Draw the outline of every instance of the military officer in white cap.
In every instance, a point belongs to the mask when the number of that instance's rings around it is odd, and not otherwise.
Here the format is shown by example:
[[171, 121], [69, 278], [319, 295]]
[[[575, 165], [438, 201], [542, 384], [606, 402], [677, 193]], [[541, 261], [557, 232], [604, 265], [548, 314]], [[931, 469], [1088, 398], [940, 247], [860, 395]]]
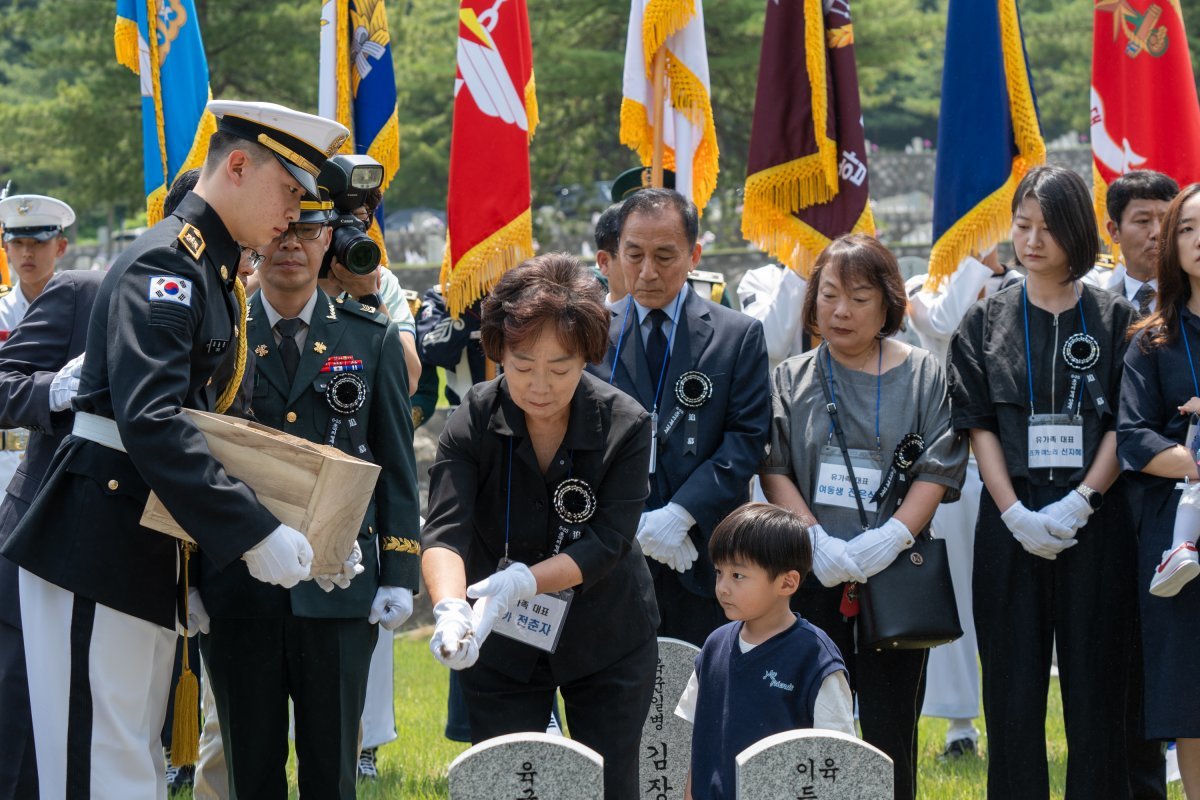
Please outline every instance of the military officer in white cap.
[[[15, 195], [0, 201], [0, 227], [3, 231], [2, 241], [12, 277], [16, 284], [12, 289], [0, 289], [4, 292], [0, 299], [0, 346], [25, 315], [31, 302], [38, 297], [54, 273], [57, 262], [65, 254], [68, 244], [64, 230], [75, 222], [75, 214], [69, 205], [55, 198], [39, 195]], [[0, 486], [7, 486], [15, 473], [26, 448], [29, 433], [22, 429], [0, 430]]]
[[177, 625], [181, 553], [177, 540], [140, 527], [139, 520], [151, 489], [218, 568], [243, 558], [255, 579], [288, 588], [310, 577], [312, 551], [304, 537], [264, 508], [245, 484], [227, 474], [183, 409], [224, 411], [242, 380], [237, 368], [228, 387], [209, 380], [228, 353], [245, 354], [245, 296], [235, 274], [242, 248], [262, 248], [299, 218], [301, 197], [316, 192], [316, 176], [327, 157], [338, 149], [349, 132], [336, 122], [266, 103], [210, 102], [208, 108], [219, 119], [198, 184], [169, 215], [120, 255], [100, 287], [89, 330], [72, 434], [62, 443], [29, 510], [2, 549], [20, 567], [19, 582], [41, 798], [167, 798], [159, 736], [165, 715]]

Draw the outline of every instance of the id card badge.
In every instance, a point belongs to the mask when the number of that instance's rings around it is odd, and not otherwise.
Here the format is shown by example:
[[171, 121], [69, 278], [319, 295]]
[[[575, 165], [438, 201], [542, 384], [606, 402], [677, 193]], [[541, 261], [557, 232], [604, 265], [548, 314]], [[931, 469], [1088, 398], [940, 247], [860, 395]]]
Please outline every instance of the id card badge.
[[[493, 632], [552, 654], [556, 650], [574, 594], [571, 588], [560, 592], [539, 594], [530, 599], [520, 600], [495, 622]], [[511, 561], [501, 560], [499, 570], [506, 568]]]
[[[827, 445], [822, 450], [820, 467], [815, 492], [815, 501], [817, 505], [833, 506], [857, 510], [858, 506], [852, 488], [852, 483], [840, 448]], [[878, 452], [859, 449], [849, 449], [850, 459], [864, 507], [872, 503], [882, 481], [882, 463]]]
[[1077, 469], [1083, 467], [1083, 434], [1082, 417], [1076, 415], [1056, 414], [1035, 414], [1030, 417], [1028, 431], [1028, 465], [1030, 469], [1049, 468], [1070, 468]]

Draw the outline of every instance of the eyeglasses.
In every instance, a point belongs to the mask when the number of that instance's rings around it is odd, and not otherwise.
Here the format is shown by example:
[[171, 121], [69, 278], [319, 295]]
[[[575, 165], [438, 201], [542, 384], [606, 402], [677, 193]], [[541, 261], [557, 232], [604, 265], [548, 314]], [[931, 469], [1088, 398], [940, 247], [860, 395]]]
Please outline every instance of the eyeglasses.
[[325, 223], [321, 222], [314, 223], [294, 222], [289, 224], [287, 230], [275, 239], [282, 242], [290, 233], [300, 240], [314, 240], [320, 237], [321, 233], [325, 227]]

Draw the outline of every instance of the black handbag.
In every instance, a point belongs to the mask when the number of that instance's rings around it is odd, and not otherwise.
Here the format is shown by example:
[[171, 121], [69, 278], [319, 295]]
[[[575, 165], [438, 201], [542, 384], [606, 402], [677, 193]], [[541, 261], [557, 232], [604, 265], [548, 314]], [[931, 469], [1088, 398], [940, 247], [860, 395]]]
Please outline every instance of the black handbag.
[[[858, 627], [858, 647], [879, 650], [925, 649], [954, 641], [963, 635], [944, 541], [934, 537], [928, 527], [915, 537], [913, 546], [900, 554], [890, 565], [857, 587], [860, 609]], [[918, 457], [924, 446], [919, 436], [910, 433], [898, 445], [889, 472], [876, 499], [880, 517], [887, 509], [887, 519], [896, 510], [908, 489], [907, 470]], [[827, 381], [822, 374], [821, 382], [836, 437], [843, 456], [864, 531], [870, 526], [859, 491], [845, 439]], [[823, 372], [818, 354], [818, 370]]]

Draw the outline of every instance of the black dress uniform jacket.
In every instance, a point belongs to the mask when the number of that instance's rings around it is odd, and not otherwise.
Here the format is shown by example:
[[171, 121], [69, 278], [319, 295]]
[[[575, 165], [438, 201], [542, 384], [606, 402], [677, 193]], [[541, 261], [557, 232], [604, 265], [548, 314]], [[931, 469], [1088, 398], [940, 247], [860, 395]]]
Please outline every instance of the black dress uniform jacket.
[[[102, 282], [89, 328], [85, 360], [75, 409], [115, 420], [127, 453], [69, 435], [57, 452], [31, 508], [5, 545], [2, 553], [28, 571], [71, 592], [114, 609], [172, 629], [176, 622], [178, 541], [138, 525], [150, 490], [154, 490], [172, 515], [219, 568], [228, 565], [265, 538], [279, 523], [244, 483], [229, 476], [211, 454], [203, 436], [181, 409], [211, 410], [223, 388], [209, 382], [221, 359], [235, 346], [236, 304], [231, 292], [240, 250], [216, 212], [199, 196], [189, 192], [174, 213], [137, 239], [119, 258]], [[174, 277], [191, 283], [187, 303], [149, 300], [155, 278]]]
[[[566, 528], [561, 549], [580, 567], [584, 582], [576, 588], [556, 652], [548, 657], [555, 678], [562, 684], [600, 671], [654, 638], [659, 618], [650, 575], [634, 537], [646, 495], [650, 436], [649, 415], [627, 395], [584, 373], [572, 399], [566, 435], [547, 472], [543, 475], [528, 435], [523, 412], [512, 402], [504, 376], [473, 387], [446, 424], [431, 471], [429, 514], [423, 537], [424, 546], [449, 548], [464, 559], [468, 584], [482, 580], [495, 572], [505, 552], [505, 526], [509, 497], [509, 442], [512, 446], [511, 503], [509, 558], [531, 566], [550, 557], [560, 529]], [[543, 651], [493, 633], [482, 646], [479, 662], [518, 681], [527, 681]], [[582, 479], [594, 490], [598, 502], [594, 516], [581, 524], [567, 524], [555, 513], [551, 499], [556, 486], [567, 477]]]
[[368, 453], [357, 453], [343, 420], [331, 445], [346, 453], [382, 466], [375, 492], [357, 537], [363, 556], [364, 572], [353, 580], [348, 588], [325, 592], [313, 582], [305, 580], [289, 591], [251, 578], [244, 562], [238, 560], [221, 570], [205, 553], [198, 584], [207, 610], [211, 617], [262, 618], [283, 616], [289, 611], [298, 617], [367, 618], [378, 586], [387, 585], [417, 590], [419, 566], [419, 506], [406, 369], [398, 327], [382, 314], [353, 300], [333, 301], [320, 288], [294, 381], [290, 385], [259, 293], [249, 301], [248, 346], [256, 358], [251, 409], [257, 422], [316, 443], [325, 443], [333, 412], [325, 396], [327, 385], [338, 373], [320, 371], [331, 356], [352, 356], [363, 361], [363, 371], [351, 372], [367, 385], [364, 404], [352, 417], [364, 436]]
[[[688, 291], [681, 309], [659, 403], [656, 471], [650, 476], [650, 493], [645, 510], [658, 509], [673, 501], [684, 507], [697, 521], [690, 534], [699, 556], [691, 569], [677, 576], [679, 581], [692, 595], [714, 598], [715, 576], [706, 545], [717, 524], [748, 498], [748, 483], [760, 466], [768, 439], [771, 409], [767, 352], [761, 322], [701, 298], [695, 291]], [[602, 363], [588, 366], [590, 372], [636, 398], [647, 411], [653, 408], [656, 388], [652, 383], [635, 306], [626, 302], [618, 305], [610, 325], [610, 346]], [[697, 440], [693, 448], [685, 445], [685, 425], [680, 421], [668, 435], [662, 434], [676, 409], [675, 387], [682, 373], [695, 369], [712, 380], [713, 394], [698, 410]], [[649, 565], [652, 572], [670, 569], [654, 561]]]

